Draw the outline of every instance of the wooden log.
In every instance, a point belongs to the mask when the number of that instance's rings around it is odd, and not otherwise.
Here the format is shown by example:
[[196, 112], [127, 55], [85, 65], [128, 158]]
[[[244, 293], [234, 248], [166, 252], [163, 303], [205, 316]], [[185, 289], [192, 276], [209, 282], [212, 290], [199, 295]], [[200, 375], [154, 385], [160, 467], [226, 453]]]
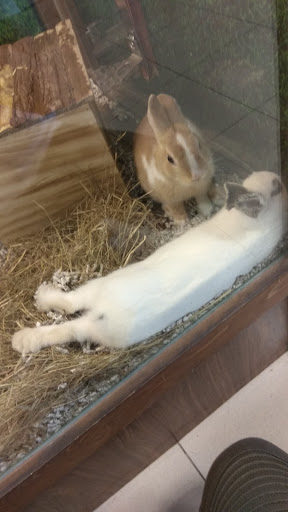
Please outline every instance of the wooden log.
[[86, 32], [86, 28], [79, 14], [77, 6], [73, 0], [42, 0], [34, 2], [34, 6], [42, 22], [46, 29], [53, 28], [58, 23], [67, 19], [71, 20], [72, 24], [83, 59], [87, 67], [91, 67], [90, 56], [93, 50]]
[[113, 177], [121, 187], [122, 181], [96, 119], [97, 110], [86, 69], [70, 21], [66, 20], [55, 27], [33, 38], [27, 37], [13, 44], [0, 47], [0, 97], [1, 101], [0, 116], [0, 240], [6, 242], [17, 237], [37, 231], [50, 222], [50, 218], [57, 216], [80, 201], [85, 194], [84, 186], [90, 181]]
[[[6, 69], [4, 86], [13, 80], [13, 110], [9, 128], [19, 127], [25, 122], [43, 118], [48, 115], [71, 107], [84, 100], [88, 100], [93, 98], [88, 75], [69, 19], [57, 24], [55, 28], [42, 33], [34, 37], [27, 37], [18, 41], [12, 45], [4, 45], [0, 47], [0, 69]], [[0, 133], [4, 130], [0, 124]]]
[[99, 128], [95, 122], [95, 118], [89, 104], [84, 104], [78, 108], [61, 115], [27, 128], [0, 140], [0, 239], [5, 242], [36, 231], [50, 223], [49, 217], [53, 218], [60, 215], [80, 201], [86, 194], [84, 187], [90, 180], [103, 180], [110, 175], [115, 176], [115, 165]]
[[13, 81], [12, 68], [6, 63], [0, 71], [0, 132], [10, 128], [10, 121], [12, 117], [13, 105]]

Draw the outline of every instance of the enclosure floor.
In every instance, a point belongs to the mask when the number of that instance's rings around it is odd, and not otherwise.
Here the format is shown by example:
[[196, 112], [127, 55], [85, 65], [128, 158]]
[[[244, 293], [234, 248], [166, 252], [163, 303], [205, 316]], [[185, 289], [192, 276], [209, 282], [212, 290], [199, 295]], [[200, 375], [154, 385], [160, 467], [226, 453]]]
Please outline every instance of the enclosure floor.
[[170, 449], [97, 509], [97, 512], [125, 512], [129, 510], [136, 512], [191, 512], [198, 511], [205, 479], [213, 460], [228, 446], [239, 439], [249, 436], [260, 437], [272, 442], [288, 452], [288, 438], [287, 434], [288, 420], [288, 402], [287, 398], [288, 380], [288, 353], [286, 353], [247, 385], [187, 435], [176, 445]]

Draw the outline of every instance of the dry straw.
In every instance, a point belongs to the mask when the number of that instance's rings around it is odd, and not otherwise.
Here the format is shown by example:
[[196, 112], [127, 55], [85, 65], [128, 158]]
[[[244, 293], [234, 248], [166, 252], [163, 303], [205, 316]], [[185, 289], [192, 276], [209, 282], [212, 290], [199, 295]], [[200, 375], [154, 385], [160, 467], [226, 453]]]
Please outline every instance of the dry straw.
[[[2, 460], [9, 465], [17, 459], [17, 452], [26, 453], [39, 442], [39, 423], [45, 424], [45, 417], [55, 408], [77, 400], [78, 392], [82, 393], [89, 380], [97, 385], [106, 382], [101, 389], [106, 391], [115, 376], [120, 379], [177, 334], [212, 308], [230, 294], [231, 290], [226, 291], [183, 320], [181, 325], [177, 322], [168, 333], [159, 334], [147, 343], [134, 346], [127, 350], [105, 350], [86, 355], [76, 343], [67, 353], [52, 348], [43, 350], [25, 362], [11, 349], [11, 335], [22, 326], [34, 327], [37, 322], [48, 323], [47, 315], [36, 311], [33, 296], [41, 282], [50, 279], [57, 269], [69, 272], [78, 272], [78, 283], [83, 282], [97, 274], [104, 275], [115, 269], [148, 256], [158, 245], [174, 236], [171, 230], [159, 231], [158, 223], [143, 202], [131, 198], [127, 191], [120, 194], [110, 181], [105, 181], [93, 196], [87, 188], [87, 199], [78, 206], [73, 213], [60, 221], [50, 222], [50, 226], [34, 236], [18, 241], [9, 247], [5, 265], [0, 272], [0, 459], [0, 473]], [[236, 289], [262, 269], [279, 254], [278, 248], [267, 260], [258, 265], [246, 276], [241, 276], [232, 287]]]
[[79, 281], [83, 282], [100, 269], [104, 275], [115, 269], [147, 256], [155, 248], [156, 226], [151, 220], [149, 210], [141, 201], [132, 199], [126, 191], [120, 195], [110, 182], [98, 186], [97, 194], [93, 195], [87, 190], [87, 199], [78, 206], [73, 213], [60, 221], [51, 222], [50, 227], [35, 235], [17, 242], [9, 247], [6, 263], [0, 272], [0, 340], [0, 457], [8, 457], [28, 443], [32, 426], [43, 418], [50, 409], [65, 402], [65, 394], [61, 388], [63, 382], [69, 391], [92, 377], [102, 379], [119, 372], [126, 365], [127, 359], [146, 349], [146, 345], [127, 351], [123, 350], [90, 354], [84, 354], [78, 346], [66, 353], [62, 353], [55, 349], [46, 349], [33, 356], [28, 363], [22, 360], [11, 348], [11, 335], [18, 329], [24, 326], [35, 326], [36, 322], [49, 323], [46, 314], [39, 313], [35, 308], [33, 296], [39, 285], [46, 280], [50, 280], [54, 272], [58, 269], [71, 272], [77, 271], [81, 273]]

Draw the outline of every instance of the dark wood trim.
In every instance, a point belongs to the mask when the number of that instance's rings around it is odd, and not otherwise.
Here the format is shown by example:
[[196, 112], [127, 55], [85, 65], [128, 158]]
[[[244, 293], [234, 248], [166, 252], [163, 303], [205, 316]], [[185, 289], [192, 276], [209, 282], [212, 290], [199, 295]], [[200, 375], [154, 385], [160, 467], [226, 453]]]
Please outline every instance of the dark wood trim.
[[287, 110], [288, 98], [287, 82], [288, 78], [288, 5], [286, 0], [276, 0], [276, 12], [277, 34], [277, 48], [274, 50], [278, 52], [278, 76], [279, 80], [280, 118], [280, 143], [281, 165], [282, 177], [288, 186], [288, 114]]
[[31, 3], [38, 15], [42, 23], [46, 29], [54, 28], [57, 23], [61, 20], [59, 13], [55, 5], [54, 1], [40, 0], [33, 0]]
[[74, 0], [42, 0], [40, 1], [35, 1], [34, 6], [35, 7], [39, 17], [46, 29], [54, 28], [56, 24], [66, 19], [70, 19], [74, 30], [81, 53], [86, 66], [88, 68], [91, 66], [90, 57], [92, 50], [85, 32], [85, 26], [81, 18]]
[[136, 419], [69, 473], [60, 479], [25, 508], [25, 512], [84, 512], [92, 512], [117, 491], [179, 440], [259, 373], [287, 350], [288, 333], [287, 298], [269, 310], [199, 365], [191, 370], [177, 383]]
[[115, 0], [116, 4], [121, 11], [127, 11], [128, 16], [135, 33], [140, 51], [144, 61], [140, 65], [142, 73], [144, 79], [149, 80], [158, 74], [156, 63], [156, 61], [151, 43], [149, 34], [142, 6], [139, 0]]
[[213, 354], [244, 328], [248, 327], [258, 317], [288, 295], [288, 259], [283, 257], [272, 265], [241, 289], [236, 292], [225, 302], [196, 324], [181, 337], [161, 352], [152, 360], [113, 391], [104, 399], [91, 408], [42, 446], [29, 457], [2, 478], [0, 488], [1, 503], [6, 511], [19, 510], [18, 506], [19, 502], [26, 504], [64, 475], [68, 473], [98, 449], [141, 414], [186, 375], [190, 371]]

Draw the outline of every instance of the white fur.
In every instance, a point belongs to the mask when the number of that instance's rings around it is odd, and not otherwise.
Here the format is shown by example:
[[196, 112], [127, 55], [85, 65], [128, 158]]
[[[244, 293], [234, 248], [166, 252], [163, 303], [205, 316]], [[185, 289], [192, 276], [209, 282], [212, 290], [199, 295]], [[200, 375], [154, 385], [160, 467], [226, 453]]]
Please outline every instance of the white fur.
[[143, 167], [144, 167], [147, 174], [148, 180], [151, 187], [151, 190], [153, 190], [156, 184], [160, 182], [165, 182], [165, 177], [161, 174], [157, 168], [156, 163], [153, 157], [152, 158], [150, 162], [148, 162], [148, 160], [145, 155], [142, 155], [142, 161]]
[[184, 315], [196, 310], [218, 294], [231, 286], [238, 275], [247, 273], [258, 263], [268, 256], [281, 238], [285, 229], [282, 217], [284, 193], [271, 197], [270, 190], [275, 173], [259, 172], [251, 175], [243, 184], [250, 190], [262, 192], [266, 203], [257, 218], [252, 218], [233, 208], [229, 212], [225, 207], [209, 220], [189, 230], [181, 236], [158, 249], [155, 253], [143, 261], [115, 271], [105, 277], [91, 280], [74, 291], [66, 293], [46, 285], [41, 287], [37, 299], [38, 308], [47, 310], [51, 309], [66, 310], [70, 313], [80, 310], [86, 310], [81, 317], [57, 326], [41, 327], [23, 330], [14, 334], [12, 341], [13, 348], [22, 353], [35, 352], [47, 346], [76, 340], [80, 342], [87, 340], [114, 347], [124, 347], [137, 343], [158, 332]]
[[209, 217], [212, 212], [213, 208], [213, 205], [208, 197], [209, 196], [203, 196], [199, 198], [197, 198], [197, 204], [198, 210], [201, 215], [205, 217]]
[[200, 133], [198, 127], [188, 119], [186, 117], [186, 121], [192, 133], [193, 133], [199, 137], [200, 135]]
[[177, 132], [176, 136], [176, 140], [178, 144], [182, 146], [185, 152], [186, 158], [189, 166], [192, 171], [193, 169], [193, 175], [194, 179], [199, 179], [201, 175], [201, 171], [198, 166], [195, 158], [192, 152], [191, 152], [183, 135]]

